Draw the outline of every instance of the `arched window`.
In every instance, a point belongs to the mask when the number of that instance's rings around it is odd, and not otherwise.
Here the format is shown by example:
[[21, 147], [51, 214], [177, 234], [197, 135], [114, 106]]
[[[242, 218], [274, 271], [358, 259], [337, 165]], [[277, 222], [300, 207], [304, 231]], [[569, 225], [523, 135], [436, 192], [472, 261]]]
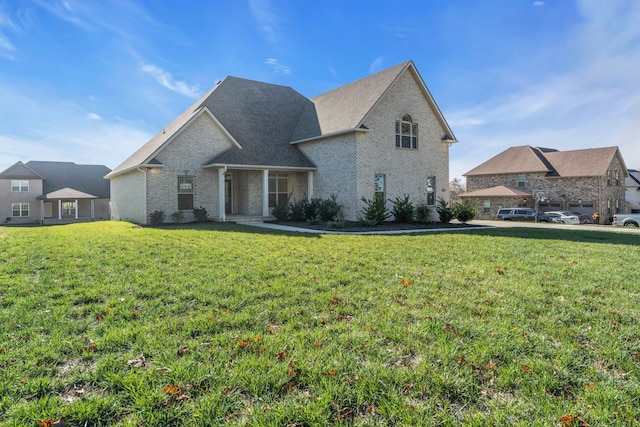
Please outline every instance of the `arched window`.
[[418, 127], [417, 123], [414, 123], [410, 115], [406, 114], [403, 115], [401, 120], [396, 120], [396, 148], [418, 149]]

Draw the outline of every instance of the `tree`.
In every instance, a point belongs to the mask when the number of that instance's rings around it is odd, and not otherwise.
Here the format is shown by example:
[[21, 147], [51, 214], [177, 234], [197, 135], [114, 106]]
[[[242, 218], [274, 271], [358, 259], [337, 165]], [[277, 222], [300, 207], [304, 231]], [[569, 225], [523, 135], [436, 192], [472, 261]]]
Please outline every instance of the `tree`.
[[465, 192], [466, 191], [464, 182], [458, 178], [454, 178], [449, 184], [449, 194], [450, 200], [453, 200], [456, 196]]

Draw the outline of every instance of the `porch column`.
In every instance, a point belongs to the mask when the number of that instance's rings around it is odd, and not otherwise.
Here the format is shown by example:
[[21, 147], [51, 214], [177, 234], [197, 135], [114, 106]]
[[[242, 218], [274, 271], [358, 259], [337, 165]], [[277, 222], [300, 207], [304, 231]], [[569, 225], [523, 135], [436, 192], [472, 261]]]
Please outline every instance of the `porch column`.
[[91, 210], [91, 220], [94, 220], [94, 199], [92, 199], [90, 200]]
[[262, 213], [263, 217], [268, 217], [269, 215], [269, 170], [265, 169], [264, 171], [263, 169], [263, 206]]
[[219, 186], [218, 190], [219, 196], [219, 217], [222, 222], [226, 222], [225, 201], [225, 177], [226, 167], [224, 168], [218, 168], [218, 182]]
[[78, 201], [76, 198], [75, 203], [75, 218], [77, 221], [78, 217], [78, 213], [79, 209]]
[[313, 171], [308, 171], [307, 174], [307, 195], [309, 202], [313, 197]]
[[41, 200], [40, 207], [40, 220], [41, 224], [44, 224], [44, 200]]
[[60, 220], [62, 219], [61, 214], [62, 216], [61, 211], [62, 213], [61, 209], [61, 205], [62, 203], [60, 198], [58, 201], [58, 214], [59, 212], [58, 219]]

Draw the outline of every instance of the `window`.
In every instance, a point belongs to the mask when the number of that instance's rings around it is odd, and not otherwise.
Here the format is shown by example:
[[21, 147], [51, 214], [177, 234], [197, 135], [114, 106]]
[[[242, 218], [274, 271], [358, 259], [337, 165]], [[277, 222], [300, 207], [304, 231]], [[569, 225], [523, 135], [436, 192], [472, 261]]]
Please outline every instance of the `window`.
[[183, 176], [178, 176], [178, 210], [193, 210], [193, 199], [194, 177], [185, 175]]
[[611, 170], [608, 170], [607, 173], [607, 186], [611, 186]]
[[288, 177], [286, 173], [270, 172], [268, 180], [269, 206], [271, 208], [275, 207], [279, 203], [284, 201], [288, 199]]
[[385, 196], [386, 176], [381, 174], [379, 175], [375, 175], [374, 180], [374, 196], [376, 199], [380, 198], [384, 200]]
[[435, 195], [436, 181], [436, 177], [434, 176], [430, 176], [426, 178], [427, 190], [427, 205], [432, 206], [436, 205], [435, 204]]
[[29, 192], [29, 181], [27, 180], [12, 180], [11, 183], [11, 192]]
[[621, 171], [617, 170], [615, 172], [615, 185], [618, 186], [620, 185], [620, 172]]
[[490, 200], [485, 200], [483, 203], [483, 214], [490, 214], [491, 212], [491, 204]]
[[12, 203], [12, 216], [15, 217], [28, 217], [29, 215], [29, 204], [27, 203]]
[[76, 203], [73, 201], [62, 201], [61, 205], [62, 211], [62, 215], [64, 215], [75, 216], [76, 210]]
[[396, 121], [396, 148], [418, 149], [418, 125], [412, 122], [412, 118], [408, 115], [404, 115], [401, 120]]
[[520, 188], [524, 188], [526, 184], [526, 176], [524, 175], [519, 175], [518, 178], [518, 187]]

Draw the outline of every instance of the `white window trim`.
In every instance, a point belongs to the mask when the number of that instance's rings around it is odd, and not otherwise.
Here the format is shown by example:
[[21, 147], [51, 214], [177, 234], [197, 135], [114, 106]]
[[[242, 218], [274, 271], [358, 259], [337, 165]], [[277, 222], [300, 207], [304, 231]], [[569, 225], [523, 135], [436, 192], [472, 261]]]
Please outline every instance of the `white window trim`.
[[[30, 215], [30, 207], [29, 203], [12, 203], [11, 208], [12, 213], [12, 217], [16, 218], [20, 218], [29, 217]], [[15, 215], [16, 209], [19, 213], [19, 215]], [[25, 208], [26, 205], [26, 210]]]
[[11, 192], [15, 193], [20, 192], [29, 192], [29, 181], [27, 180], [11, 180]]
[[[413, 122], [411, 116], [404, 114], [401, 120], [396, 120], [395, 138], [396, 144], [396, 148], [401, 149], [417, 150], [419, 145], [418, 142], [418, 124]], [[409, 137], [409, 147], [403, 147], [403, 137], [407, 136]], [[408, 127], [409, 132], [404, 134], [403, 130], [403, 125]]]

